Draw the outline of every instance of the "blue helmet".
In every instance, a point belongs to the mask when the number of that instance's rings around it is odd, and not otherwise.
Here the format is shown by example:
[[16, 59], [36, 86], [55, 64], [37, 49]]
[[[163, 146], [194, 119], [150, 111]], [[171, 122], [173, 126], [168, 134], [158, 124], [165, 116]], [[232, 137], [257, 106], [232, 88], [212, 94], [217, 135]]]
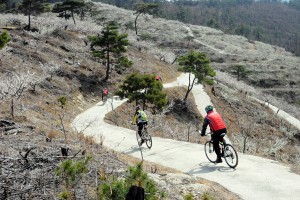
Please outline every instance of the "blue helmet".
[[207, 112], [208, 114], [208, 112], [213, 110], [213, 106], [209, 105], [205, 107], [206, 114]]

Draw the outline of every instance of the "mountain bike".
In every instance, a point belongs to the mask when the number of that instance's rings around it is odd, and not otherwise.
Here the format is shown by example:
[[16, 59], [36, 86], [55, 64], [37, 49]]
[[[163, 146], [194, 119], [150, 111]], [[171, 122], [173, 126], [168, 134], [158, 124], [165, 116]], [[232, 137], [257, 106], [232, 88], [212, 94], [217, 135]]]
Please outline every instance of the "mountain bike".
[[141, 132], [141, 138], [139, 135], [137, 130], [136, 132], [136, 136], [138, 144], [140, 144], [141, 140], [143, 139], [149, 149], [151, 149], [152, 145], [152, 138], [150, 134], [149, 134], [147, 129], [147, 125], [144, 125], [144, 126]]
[[[224, 138], [225, 134], [224, 132], [221, 136], [223, 137], [223, 141], [220, 142], [220, 147], [222, 158], [224, 158], [227, 164], [230, 168], [235, 168], [238, 164], [238, 155], [236, 151], [232, 145], [231, 144], [227, 144]], [[205, 154], [209, 161], [213, 163], [217, 160], [217, 157], [213, 146], [213, 142], [212, 139], [208, 141], [207, 141], [204, 146]], [[207, 135], [211, 135], [211, 133], [207, 133]]]

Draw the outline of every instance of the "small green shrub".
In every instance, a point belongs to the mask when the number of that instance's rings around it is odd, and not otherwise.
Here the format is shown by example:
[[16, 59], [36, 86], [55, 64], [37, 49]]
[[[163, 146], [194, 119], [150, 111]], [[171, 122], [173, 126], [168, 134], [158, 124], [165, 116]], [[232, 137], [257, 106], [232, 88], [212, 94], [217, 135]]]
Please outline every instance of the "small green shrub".
[[58, 199], [66, 200], [70, 198], [71, 195], [70, 194], [65, 188], [63, 192], [62, 192], [58, 195]]
[[184, 200], [194, 200], [194, 196], [191, 192], [189, 193], [184, 196]]
[[201, 199], [204, 200], [214, 200], [215, 198], [207, 192], [204, 192]]
[[74, 190], [80, 179], [82, 179], [84, 175], [88, 172], [87, 163], [93, 158], [89, 157], [87, 157], [83, 160], [75, 161], [70, 159], [63, 162], [59, 165], [59, 166], [55, 171], [56, 175], [60, 176], [63, 180], [64, 186], [64, 191], [57, 196], [61, 199], [68, 199], [72, 197], [72, 196], [75, 197], [75, 192]]
[[8, 43], [11, 39], [11, 38], [7, 31], [2, 31], [4, 32], [0, 32], [0, 50], [5, 47], [6, 43]]
[[57, 99], [57, 100], [59, 104], [59, 106], [63, 109], [66, 104], [67, 100], [68, 99], [64, 96], [60, 97]]
[[[158, 199], [158, 191], [156, 186], [152, 180], [148, 178], [148, 175], [143, 171], [142, 162], [141, 162], [136, 165], [137, 166], [130, 167], [127, 169], [126, 174], [124, 179], [117, 179], [116, 181], [116, 177], [111, 176], [105, 183], [100, 184], [98, 189], [98, 193], [100, 197], [100, 200], [115, 199], [125, 199], [128, 192], [131, 186], [135, 185], [138, 186], [143, 187], [145, 191], [145, 199], [150, 200], [154, 200]], [[164, 194], [160, 194], [164, 196], [166, 195]]]

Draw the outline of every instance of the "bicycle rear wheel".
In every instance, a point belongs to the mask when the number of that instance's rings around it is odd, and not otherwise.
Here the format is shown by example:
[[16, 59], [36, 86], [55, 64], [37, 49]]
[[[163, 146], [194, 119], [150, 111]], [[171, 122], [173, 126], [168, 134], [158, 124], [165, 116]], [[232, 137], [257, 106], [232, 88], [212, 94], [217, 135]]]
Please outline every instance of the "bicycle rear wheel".
[[144, 133], [145, 137], [146, 144], [149, 149], [151, 149], [152, 145], [152, 138], [150, 134], [147, 134], [149, 133], [145, 131]]
[[215, 151], [213, 147], [213, 143], [211, 141], [207, 141], [204, 146], [205, 154], [209, 161], [213, 163], [216, 161], [217, 157]]
[[232, 145], [230, 144], [226, 144], [224, 148], [224, 158], [227, 164], [230, 168], [235, 168], [238, 164], [238, 155], [236, 151]]

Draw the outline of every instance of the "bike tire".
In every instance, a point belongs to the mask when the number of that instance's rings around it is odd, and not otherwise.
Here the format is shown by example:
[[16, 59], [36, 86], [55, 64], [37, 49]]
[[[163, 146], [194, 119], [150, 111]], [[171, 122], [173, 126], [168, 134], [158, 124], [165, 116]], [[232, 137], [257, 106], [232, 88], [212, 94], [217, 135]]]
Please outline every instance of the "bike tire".
[[238, 164], [238, 155], [236, 151], [232, 145], [230, 144], [226, 144], [224, 147], [224, 158], [227, 164], [230, 168], [235, 168]]
[[146, 132], [145, 135], [147, 136], [145, 138], [147, 147], [150, 149], [151, 149], [152, 145], [152, 139], [151, 135]]
[[[213, 163], [216, 161], [217, 157], [215, 151], [213, 147], [213, 143], [211, 141], [207, 141], [204, 146], [204, 148], [205, 154], [209, 161]], [[211, 148], [211, 152], [210, 150]]]

